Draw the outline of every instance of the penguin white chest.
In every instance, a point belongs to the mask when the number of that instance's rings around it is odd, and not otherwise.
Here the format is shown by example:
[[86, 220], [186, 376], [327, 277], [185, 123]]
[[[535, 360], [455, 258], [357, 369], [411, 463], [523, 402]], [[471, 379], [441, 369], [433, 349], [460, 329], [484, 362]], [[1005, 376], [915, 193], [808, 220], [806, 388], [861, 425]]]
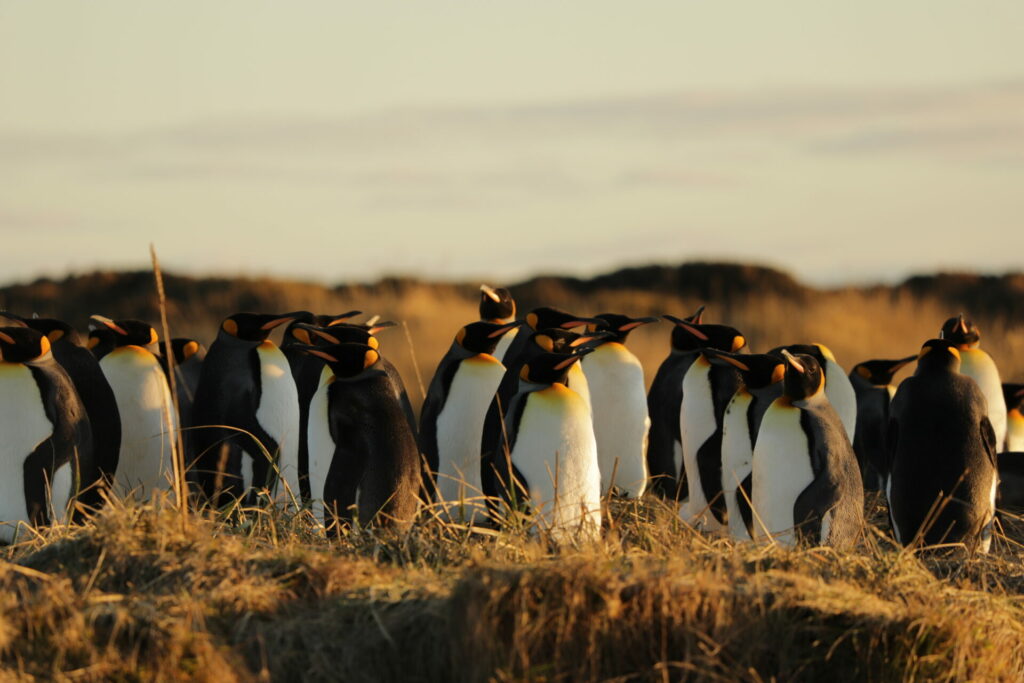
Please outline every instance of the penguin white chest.
[[329, 471], [335, 454], [336, 446], [330, 431], [329, 396], [330, 379], [327, 379], [316, 392], [311, 400], [307, 430], [308, 442], [308, 457], [310, 490], [313, 501], [313, 512], [317, 519], [323, 519], [323, 498]]
[[[298, 441], [299, 409], [297, 389], [286, 357], [276, 345], [269, 341], [264, 341], [257, 348], [260, 364], [260, 379], [261, 393], [256, 415], [257, 422], [278, 443], [279, 453], [278, 462], [279, 472], [292, 494], [297, 497], [299, 493], [298, 473]], [[287, 501], [288, 494], [279, 483], [278, 493], [284, 495]], [[265, 457], [260, 452], [253, 457]]]
[[728, 512], [729, 532], [735, 539], [749, 540], [749, 533], [740, 513], [739, 503], [741, 494], [738, 490], [740, 484], [752, 471], [753, 445], [749, 427], [748, 414], [753, 398], [745, 389], [740, 389], [726, 408], [723, 421], [722, 460], [722, 488], [725, 496]]
[[582, 368], [580, 363], [575, 363], [570, 368], [567, 375], [566, 386], [576, 392], [584, 402], [588, 412], [592, 412], [592, 405], [591, 394], [588, 380]]
[[694, 362], [687, 371], [683, 381], [683, 400], [681, 405], [680, 428], [682, 442], [683, 464], [686, 474], [689, 494], [683, 516], [689, 523], [702, 525], [715, 531], [721, 527], [711, 512], [703, 488], [700, 475], [697, 456], [699, 449], [717, 431], [710, 374], [712, 365], [701, 355]]
[[519, 331], [519, 328], [513, 328], [502, 336], [497, 345], [493, 354], [492, 354], [499, 362], [503, 362], [506, 353]]
[[978, 384], [988, 403], [988, 415], [996, 436], [997, 450], [1001, 449], [1005, 440], [1007, 428], [1007, 412], [998, 370], [992, 358], [985, 352], [979, 349], [967, 349], [960, 352], [961, 360], [961, 373], [974, 379]]
[[600, 534], [601, 511], [600, 504], [600, 477], [595, 439], [589, 411], [577, 393], [557, 383], [549, 388], [529, 393], [519, 424], [511, 456], [512, 462], [525, 478], [534, 510], [558, 540], [572, 537], [595, 538]]
[[438, 473], [437, 486], [441, 500], [451, 503], [476, 499], [480, 513], [484, 513], [481, 474], [481, 441], [485, 416], [505, 371], [505, 367], [490, 356], [477, 356], [463, 360], [454, 374], [444, 405], [437, 418], [436, 433], [438, 456]]
[[172, 430], [177, 429], [177, 420], [165, 375], [153, 354], [139, 346], [126, 346], [117, 348], [102, 358], [100, 365], [115, 395], [115, 400], [121, 417], [122, 439], [115, 481], [121, 494], [133, 491], [146, 495], [155, 490], [168, 488], [173, 470], [171, 457], [174, 432], [168, 432], [167, 419], [169, 415]]
[[752, 482], [753, 522], [755, 539], [764, 539], [770, 535], [783, 544], [792, 545], [796, 543], [794, 505], [798, 497], [815, 480], [809, 450], [809, 441], [801, 424], [801, 410], [791, 405], [784, 399], [777, 399], [765, 413], [753, 452]]
[[840, 365], [831, 359], [826, 359], [825, 370], [826, 381], [825, 388], [826, 395], [839, 416], [851, 444], [854, 440], [857, 412], [856, 393], [846, 373]]
[[53, 434], [53, 425], [47, 417], [39, 388], [29, 368], [19, 363], [0, 362], [0, 436], [0, 462], [3, 466], [4, 476], [0, 478], [0, 540], [8, 543], [14, 540], [19, 523], [29, 524], [23, 472], [25, 458], [41, 443]]
[[648, 476], [646, 454], [648, 433], [650, 424], [645, 391], [643, 369], [639, 361], [624, 345], [612, 342], [603, 344], [584, 358], [581, 365], [589, 387], [593, 422], [598, 452], [602, 491], [606, 491], [613, 485], [629, 496], [638, 497], [643, 494]]

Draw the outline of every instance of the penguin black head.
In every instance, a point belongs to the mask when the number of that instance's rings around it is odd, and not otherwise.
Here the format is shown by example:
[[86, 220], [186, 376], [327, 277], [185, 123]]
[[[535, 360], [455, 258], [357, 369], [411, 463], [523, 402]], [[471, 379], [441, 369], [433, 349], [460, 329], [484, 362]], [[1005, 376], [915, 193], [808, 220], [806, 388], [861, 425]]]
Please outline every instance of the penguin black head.
[[785, 373], [785, 364], [777, 356], [769, 354], [740, 354], [728, 353], [714, 349], [705, 349], [701, 352], [712, 364], [731, 367], [739, 371], [745, 386], [750, 389], [760, 389], [771, 385], [783, 380]]
[[[685, 330], [674, 324], [671, 334], [670, 343], [672, 348], [677, 351], [694, 351], [700, 348], [696, 343], [694, 337]], [[679, 320], [692, 325], [703, 325], [703, 314], [705, 310], [705, 305], [701, 305], [695, 312], [689, 316], [680, 319], [669, 315], [663, 315], [662, 318], [672, 322]]]
[[723, 325], [690, 323], [685, 320], [667, 315], [663, 318], [672, 321], [680, 332], [688, 337], [684, 348], [673, 346], [682, 350], [695, 350], [709, 348], [731, 352], [738, 352], [746, 346], [746, 340], [739, 331], [734, 328]]
[[50, 352], [50, 341], [42, 332], [25, 327], [2, 327], [0, 331], [0, 361], [15, 363], [38, 361], [45, 359]]
[[611, 335], [608, 341], [615, 341], [624, 344], [628, 335], [631, 331], [643, 325], [654, 323], [660, 320], [656, 317], [632, 318], [628, 316], [608, 313], [603, 313], [594, 317], [600, 322], [588, 324], [587, 330], [591, 332], [604, 331]]
[[530, 359], [520, 370], [520, 379], [526, 382], [538, 384], [567, 384], [567, 375], [573, 364], [580, 360], [586, 354], [594, 350], [593, 348], [582, 348], [570, 355], [557, 353], [542, 353]]
[[85, 346], [80, 333], [69, 324], [59, 320], [50, 318], [31, 318], [22, 320], [24, 325], [40, 332], [47, 336], [51, 343], [64, 342], [72, 344], [76, 346]]
[[1002, 388], [1007, 410], [1020, 409], [1024, 402], [1024, 384], [1019, 384], [1003, 383]]
[[467, 325], [460, 329], [455, 338], [456, 343], [468, 351], [475, 354], [492, 354], [503, 335], [521, 324], [517, 322], [501, 324], [479, 321]]
[[[159, 336], [156, 330], [150, 324], [137, 320], [128, 319], [116, 321], [99, 315], [93, 315], [90, 319], [115, 333], [110, 337], [95, 336], [99, 339], [112, 339], [114, 348], [132, 345], [146, 347], [159, 342]], [[91, 344], [91, 348], [97, 344]], [[90, 338], [94, 337], [90, 333]]]
[[925, 372], [937, 370], [959, 372], [961, 361], [960, 352], [956, 343], [948, 339], [933, 339], [925, 342], [918, 356], [917, 368], [915, 375]]
[[341, 378], [352, 378], [377, 365], [381, 357], [377, 350], [365, 344], [347, 343], [319, 347], [299, 346], [302, 351], [322, 359], [328, 365], [335, 376]]
[[356, 310], [336, 315], [316, 315], [306, 312], [299, 312], [287, 326], [282, 337], [282, 347], [297, 343], [310, 344], [312, 343], [308, 337], [308, 332], [296, 334], [297, 326], [302, 325], [314, 325], [320, 327], [326, 327], [343, 323], [362, 312]]
[[221, 326], [221, 333], [245, 341], [258, 343], [267, 339], [272, 331], [279, 326], [300, 319], [312, 320], [312, 314], [302, 311], [280, 315], [245, 313], [237, 313], [225, 319]]
[[551, 307], [539, 307], [529, 312], [526, 317], [527, 324], [535, 331], [550, 328], [572, 329], [583, 326], [589, 323], [598, 323], [596, 319], [577, 316], [562, 310]]
[[483, 283], [480, 288], [481, 296], [479, 311], [481, 320], [498, 323], [509, 322], [514, 319], [516, 312], [516, 304], [507, 288], [492, 288]]
[[860, 363], [854, 367], [852, 371], [875, 386], [885, 386], [891, 384], [896, 373], [911, 362], [917, 359], [916, 355], [897, 360], [871, 360]]
[[331, 327], [323, 327], [302, 323], [295, 325], [294, 334], [296, 338], [301, 340], [304, 344], [314, 346], [322, 346], [352, 343], [367, 345], [374, 349], [379, 349], [379, 341], [369, 330], [360, 325], [338, 324]]
[[568, 354], [581, 347], [594, 343], [599, 343], [612, 336], [607, 333], [602, 332], [579, 334], [570, 330], [558, 328], [548, 328], [533, 333], [530, 338], [531, 344], [542, 352]]
[[965, 320], [962, 313], [956, 317], [948, 319], [942, 326], [939, 338], [950, 340], [962, 349], [973, 348], [979, 345], [981, 336], [978, 327], [968, 320]]
[[794, 354], [785, 349], [780, 352], [786, 365], [784, 381], [784, 395], [792, 401], [803, 400], [814, 396], [823, 390], [825, 385], [825, 376], [820, 364], [813, 356], [806, 354]]
[[172, 351], [176, 364], [180, 365], [189, 359], [195, 357], [199, 360], [204, 360], [206, 353], [206, 348], [197, 341], [189, 338], [173, 338], [171, 342]]

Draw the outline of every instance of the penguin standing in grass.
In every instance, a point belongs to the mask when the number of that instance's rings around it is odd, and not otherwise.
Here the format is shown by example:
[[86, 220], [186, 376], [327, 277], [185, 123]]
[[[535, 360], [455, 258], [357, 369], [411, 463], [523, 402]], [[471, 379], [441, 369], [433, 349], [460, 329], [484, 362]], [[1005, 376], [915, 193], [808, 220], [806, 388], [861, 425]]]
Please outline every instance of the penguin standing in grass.
[[822, 369], [825, 377], [825, 390], [827, 398], [839, 416], [851, 443], [855, 440], [857, 415], [857, 397], [846, 371], [840, 366], [831, 350], [823, 344], [795, 344], [778, 347], [767, 352], [781, 358], [781, 351], [785, 350], [792, 354], [806, 354], [814, 358]]
[[[204, 360], [193, 407], [197, 475], [204, 494], [218, 506], [226, 502], [225, 496], [249, 495], [249, 504], [255, 503], [256, 490], [266, 488], [288, 500], [300, 498], [298, 453], [299, 406], [296, 386], [286, 357], [268, 337], [275, 328], [296, 318], [302, 312], [279, 315], [239, 313], [225, 319]], [[288, 489], [278, 485], [282, 478]]]
[[889, 407], [896, 390], [892, 383], [895, 374], [909, 363], [917, 359], [917, 355], [897, 360], [874, 360], [858, 363], [848, 376], [857, 398], [857, 420], [853, 445], [862, 474], [865, 490], [884, 490], [884, 482], [887, 474], [884, 470], [888, 449], [886, 442], [889, 418]]
[[[493, 288], [483, 283], [480, 288], [481, 296], [479, 311], [481, 321], [497, 324], [507, 324], [515, 321], [516, 309], [516, 304], [507, 288]], [[518, 326], [502, 336], [493, 354], [499, 361], [503, 361], [506, 352], [519, 331]]]
[[980, 348], [980, 330], [971, 322], [965, 320], [962, 314], [957, 317], [948, 319], [941, 328], [940, 338], [949, 340], [956, 345], [960, 353], [960, 373], [976, 381], [987, 401], [989, 419], [995, 433], [998, 448], [1002, 448], [1005, 441], [1007, 428], [1007, 412], [998, 369], [990, 355]]
[[914, 375], [901, 383], [892, 402], [888, 436], [889, 455], [887, 489], [890, 517], [897, 541], [906, 547], [921, 540], [926, 545], [963, 543], [982, 552], [989, 551], [997, 491], [997, 443], [984, 393], [973, 379], [959, 372], [962, 353], [954, 340], [933, 338], [922, 347]]
[[501, 324], [476, 322], [463, 327], [458, 333], [431, 380], [420, 418], [420, 447], [429, 469], [430, 480], [426, 482], [428, 492], [436, 495], [450, 518], [471, 523], [486, 515], [482, 474], [482, 441], [485, 417], [506, 369], [492, 354], [501, 339], [520, 325], [516, 322]]
[[722, 487], [727, 508], [730, 535], [737, 540], [748, 540], [752, 538], [753, 520], [751, 511], [753, 451], [763, 417], [774, 400], [782, 395], [785, 366], [776, 356], [765, 354], [733, 354], [706, 348], [703, 355], [714, 365], [730, 366], [739, 371], [742, 383], [726, 408], [722, 428]]
[[172, 456], [178, 422], [166, 377], [154, 352], [159, 339], [156, 330], [148, 324], [137, 320], [114, 320], [93, 314], [92, 319], [104, 331], [89, 335], [93, 339], [108, 339], [113, 348], [100, 359], [99, 364], [114, 394], [121, 423], [120, 450], [114, 482], [116, 492], [122, 495], [132, 492], [147, 497], [154, 491], [168, 489], [173, 477]]
[[1024, 384], [1003, 384], [1002, 388], [1007, 411], [1007, 426], [1005, 442], [1002, 450], [1008, 452], [1024, 452], [1024, 411]]
[[53, 520], [62, 521], [66, 518], [69, 502], [77, 490], [79, 483], [96, 471], [92, 456], [92, 440], [87, 414], [68, 376], [51, 355], [49, 339], [40, 332], [24, 327], [0, 327], [0, 435], [0, 458], [6, 475], [0, 479], [0, 542], [9, 543], [25, 536], [22, 525], [39, 526]]
[[[687, 370], [700, 354], [699, 341], [677, 325], [672, 328], [670, 354], [660, 365], [648, 391], [647, 402], [651, 424], [649, 434], [647, 457], [650, 480], [649, 489], [661, 497], [671, 500], [678, 500], [686, 496], [685, 470], [682, 459], [682, 444], [679, 419], [682, 400], [682, 383]], [[681, 320], [688, 324], [702, 325], [704, 305], [692, 315]]]
[[841, 420], [825, 394], [825, 372], [812, 356], [802, 354], [794, 355], [783, 349], [781, 353], [786, 363], [783, 395], [775, 400], [764, 414], [753, 453], [752, 498], [755, 513], [753, 522], [754, 538], [759, 540], [772, 539], [785, 545], [795, 545], [800, 539], [815, 545], [848, 547], [858, 538], [863, 526], [864, 493], [856, 458]]
[[631, 331], [643, 325], [658, 322], [658, 318], [651, 317], [637, 318], [614, 314], [601, 314], [594, 317], [603, 322], [587, 326], [591, 332], [603, 332], [607, 335], [593, 346], [594, 351], [588, 354], [580, 364], [588, 384], [602, 481], [602, 492], [613, 490], [626, 497], [639, 497], [645, 492], [648, 476], [646, 453], [650, 421], [647, 407], [643, 368], [639, 360], [626, 348], [626, 340]]
[[[725, 529], [727, 509], [722, 490], [722, 429], [725, 410], [741, 384], [737, 368], [712, 364], [702, 353], [691, 365], [684, 377], [680, 421], [684, 465], [688, 488], [688, 496], [682, 518], [690, 523], [713, 531]], [[734, 328], [721, 325], [691, 325], [677, 319], [671, 319], [702, 347], [735, 353], [747, 346], [744, 337]]]
[[95, 508], [102, 504], [103, 498], [101, 493], [113, 478], [118, 465], [121, 437], [121, 422], [114, 393], [94, 355], [86, 348], [85, 341], [77, 330], [62, 321], [48, 318], [27, 318], [22, 320], [26, 326], [45, 334], [50, 343], [52, 355], [68, 375], [88, 415], [92, 440], [93, 462], [96, 468], [94, 472], [82, 471], [82, 490], [78, 499], [84, 506]]
[[541, 526], [550, 532], [558, 543], [599, 540], [601, 527], [601, 477], [590, 411], [578, 394], [566, 386], [568, 369], [591, 349], [583, 348], [573, 355], [546, 353], [538, 355], [521, 368], [519, 390], [511, 402], [506, 430], [501, 436], [495, 451], [498, 455], [495, 467], [501, 489], [512, 509], [529, 508]]
[[421, 485], [420, 457], [415, 438], [376, 349], [364, 344], [344, 343], [319, 347], [303, 347], [303, 351], [324, 361], [331, 374], [318, 389], [310, 403], [309, 434], [309, 479], [315, 514], [322, 517], [329, 531], [337, 524], [351, 522], [355, 511], [361, 524], [371, 523], [407, 525], [412, 522], [419, 505], [418, 493]]

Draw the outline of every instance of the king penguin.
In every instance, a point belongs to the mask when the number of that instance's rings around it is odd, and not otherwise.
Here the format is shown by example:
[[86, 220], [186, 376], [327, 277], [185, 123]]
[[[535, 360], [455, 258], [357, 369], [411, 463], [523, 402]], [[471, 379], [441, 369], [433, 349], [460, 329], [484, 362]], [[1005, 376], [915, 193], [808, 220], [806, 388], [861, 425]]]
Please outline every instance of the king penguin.
[[412, 522], [419, 505], [418, 493], [421, 483], [420, 457], [415, 438], [376, 348], [363, 344], [344, 343], [320, 347], [304, 346], [301, 350], [326, 362], [330, 372], [328, 379], [319, 387], [310, 404], [309, 433], [309, 483], [314, 502], [314, 514], [321, 514], [330, 532], [336, 522], [344, 523], [352, 520], [354, 508], [362, 525], [372, 523], [406, 525]]
[[792, 354], [802, 354], [809, 355], [815, 359], [824, 372], [826, 396], [839, 416], [852, 444], [856, 433], [857, 409], [857, 398], [849, 377], [837, 360], [831, 350], [823, 344], [814, 344], [794, 344], [778, 347], [767, 352], [781, 357], [781, 351], [786, 350]]
[[[481, 298], [479, 306], [480, 321], [498, 324], [507, 324], [515, 321], [516, 309], [516, 304], [507, 288], [493, 288], [483, 283], [480, 288]], [[517, 327], [512, 329], [501, 338], [493, 354], [500, 362], [504, 359], [505, 354], [519, 330]]]
[[37, 526], [66, 519], [70, 502], [86, 472], [96, 471], [92, 456], [92, 439], [87, 414], [67, 374], [53, 358], [48, 338], [38, 331], [24, 327], [0, 327], [0, 435], [0, 459], [6, 475], [0, 479], [0, 541], [10, 543], [24, 537], [22, 525]]
[[[713, 531], [725, 529], [727, 508], [722, 491], [722, 429], [725, 410], [739, 387], [740, 379], [736, 367], [713, 365], [702, 353], [691, 365], [683, 379], [683, 385], [680, 421], [683, 461], [689, 494], [681, 516], [689, 523]], [[677, 319], [671, 319], [677, 326], [692, 336], [701, 347], [737, 353], [747, 345], [744, 337], [734, 328], [722, 325], [691, 325]]]
[[853, 445], [862, 474], [862, 480], [866, 490], [884, 490], [884, 482], [887, 474], [884, 470], [888, 449], [886, 442], [889, 418], [889, 406], [897, 388], [892, 383], [896, 373], [918, 357], [914, 356], [897, 360], [871, 360], [857, 364], [850, 373], [849, 378], [857, 398], [857, 418]]
[[588, 325], [590, 332], [605, 332], [606, 336], [593, 346], [594, 351], [586, 355], [580, 364], [588, 384], [602, 482], [601, 487], [603, 493], [613, 490], [626, 497], [638, 497], [644, 494], [648, 478], [646, 454], [650, 420], [647, 406], [643, 367], [638, 359], [625, 345], [631, 331], [643, 325], [658, 322], [656, 317], [631, 318], [623, 315], [606, 313], [595, 316], [601, 323]]
[[961, 542], [984, 553], [989, 549], [998, 483], [995, 434], [990, 421], [985, 396], [975, 381], [959, 372], [961, 353], [956, 342], [949, 339], [932, 339], [923, 345], [914, 375], [901, 383], [892, 402], [888, 436], [889, 454], [889, 475], [886, 488], [891, 522], [897, 541], [906, 547], [921, 540], [928, 545]]
[[117, 469], [121, 438], [121, 422], [114, 393], [94, 355], [87, 349], [85, 341], [78, 331], [63, 321], [47, 318], [23, 318], [24, 324], [46, 335], [50, 343], [53, 357], [68, 375], [88, 415], [92, 440], [93, 462], [96, 468], [94, 472], [82, 471], [82, 489], [77, 500], [86, 507], [98, 508], [104, 500], [101, 492], [107, 488]]
[[752, 538], [753, 520], [751, 511], [753, 451], [763, 417], [774, 400], [781, 396], [785, 366], [777, 357], [769, 354], [732, 354], [705, 348], [704, 355], [712, 364], [732, 367], [739, 371], [742, 383], [725, 409], [722, 431], [722, 484], [727, 510], [730, 536], [738, 540], [748, 540]]
[[825, 372], [812, 356], [782, 350], [781, 354], [786, 363], [783, 395], [775, 400], [764, 414], [753, 453], [752, 490], [754, 539], [759, 540], [771, 539], [785, 545], [794, 545], [801, 539], [815, 545], [828, 545], [842, 548], [852, 545], [862, 531], [864, 494], [856, 456], [841, 420], [824, 391], [826, 384]]
[[[649, 489], [660, 497], [671, 500], [679, 500], [686, 495], [685, 471], [682, 460], [682, 444], [679, 419], [682, 400], [682, 382], [687, 370], [700, 354], [698, 340], [675, 324], [670, 335], [671, 350], [658, 369], [648, 391], [647, 400], [651, 424], [649, 435], [647, 457], [649, 474], [651, 478]], [[692, 315], [681, 320], [688, 324], [703, 324], [704, 305]]]
[[978, 327], [969, 321], [965, 321], [962, 314], [957, 317], [948, 319], [943, 325], [940, 334], [940, 338], [949, 340], [957, 345], [961, 357], [960, 370], [961, 374], [968, 376], [977, 382], [988, 403], [988, 415], [996, 436], [996, 442], [1000, 449], [1005, 442], [1007, 427], [1007, 414], [1002, 385], [997, 367], [990, 355], [980, 348], [981, 333]]
[[239, 313], [225, 319], [204, 360], [193, 406], [193, 415], [196, 426], [193, 442], [196, 450], [196, 470], [204, 493], [217, 507], [225, 502], [225, 497], [248, 495], [250, 504], [255, 502], [258, 489], [266, 488], [286, 501], [300, 498], [298, 454], [299, 404], [296, 386], [286, 357], [268, 337], [274, 328], [292, 321], [299, 313], [278, 315]]
[[482, 475], [482, 441], [485, 416], [505, 372], [505, 367], [492, 354], [502, 337], [518, 327], [519, 323], [496, 324], [488, 322], [474, 322], [460, 329], [448, 351], [440, 362], [430, 383], [420, 416], [420, 446], [430, 473], [428, 492], [435, 493], [447, 516], [456, 521], [474, 523], [486, 516]]
[[100, 366], [115, 396], [122, 430], [120, 450], [114, 482], [116, 492], [122, 495], [131, 493], [148, 497], [152, 492], [169, 488], [173, 478], [172, 454], [178, 422], [166, 377], [154, 352], [159, 339], [156, 330], [148, 324], [137, 320], [114, 320], [94, 314], [91, 319], [110, 332], [89, 335], [93, 339], [103, 339], [111, 334], [113, 349], [100, 358]]
[[514, 510], [524, 502], [538, 523], [559, 543], [595, 541], [601, 536], [601, 478], [590, 411], [576, 392], [566, 386], [567, 370], [591, 349], [583, 348], [572, 355], [549, 353], [538, 355], [520, 369], [520, 386], [510, 405], [507, 427], [494, 450], [498, 459], [495, 468], [501, 488]]
[[1024, 451], [1024, 409], [1024, 384], [1004, 384], [1002, 386], [1004, 398], [1007, 410], [1007, 426], [1005, 442], [1002, 451], [1019, 453]]

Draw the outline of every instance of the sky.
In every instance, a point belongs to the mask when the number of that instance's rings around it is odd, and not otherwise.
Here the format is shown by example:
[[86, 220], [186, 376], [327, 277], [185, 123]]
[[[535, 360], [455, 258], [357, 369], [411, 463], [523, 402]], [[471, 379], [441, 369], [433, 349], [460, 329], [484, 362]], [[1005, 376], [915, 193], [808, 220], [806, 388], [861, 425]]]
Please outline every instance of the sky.
[[509, 283], [536, 273], [591, 275], [625, 265], [711, 259], [757, 262], [784, 268], [807, 282], [826, 285], [898, 280], [912, 273], [954, 269], [1000, 272], [1024, 268], [1024, 2], [1006, 1], [706, 1], [420, 2], [316, 0], [277, 1], [0, 0], [0, 283], [105, 268], [146, 267], [153, 242], [166, 269], [185, 273], [288, 277], [329, 283], [370, 280], [390, 274]]

